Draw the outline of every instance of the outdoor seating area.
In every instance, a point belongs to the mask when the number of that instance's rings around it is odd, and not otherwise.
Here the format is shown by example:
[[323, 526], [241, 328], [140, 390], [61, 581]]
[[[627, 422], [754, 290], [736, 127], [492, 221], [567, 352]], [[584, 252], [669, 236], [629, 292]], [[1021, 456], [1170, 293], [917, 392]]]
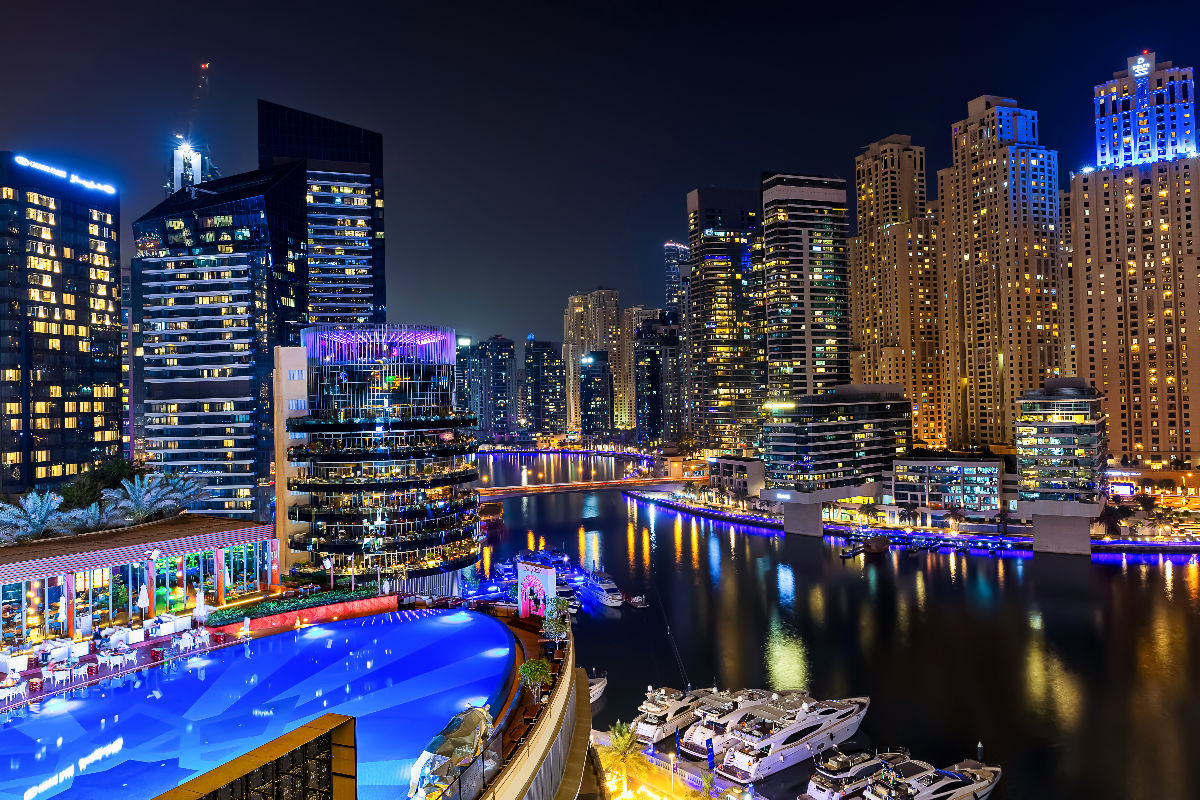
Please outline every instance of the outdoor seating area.
[[225, 644], [231, 638], [210, 631], [202, 625], [194, 629], [187, 628], [149, 638], [119, 634], [144, 634], [143, 629], [114, 631], [97, 646], [93, 641], [66, 643], [46, 642], [26, 653], [6, 656], [3, 663], [4, 674], [0, 676], [0, 715], [23, 703], [37, 701], [56, 693], [75, 689], [176, 657], [194, 654]]

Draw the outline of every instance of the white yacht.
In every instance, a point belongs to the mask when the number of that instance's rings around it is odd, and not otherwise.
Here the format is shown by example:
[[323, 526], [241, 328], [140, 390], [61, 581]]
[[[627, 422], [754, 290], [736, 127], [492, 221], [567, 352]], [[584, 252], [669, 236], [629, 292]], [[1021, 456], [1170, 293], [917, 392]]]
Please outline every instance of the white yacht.
[[584, 595], [607, 606], [614, 607], [621, 607], [624, 601], [622, 594], [610, 576], [605, 573], [597, 571], [586, 576], [579, 585]]
[[745, 719], [753, 708], [772, 699], [772, 692], [755, 689], [747, 689], [737, 692], [717, 692], [705, 699], [696, 709], [697, 720], [680, 739], [680, 751], [696, 758], [707, 758], [708, 743], [711, 739], [714, 756], [719, 761], [733, 741], [730, 727]]
[[640, 713], [634, 720], [632, 727], [637, 738], [643, 742], [654, 743], [664, 739], [691, 724], [696, 718], [696, 708], [707, 698], [713, 694], [712, 690], [706, 689], [684, 692], [666, 687], [655, 689], [649, 686], [645, 699], [638, 709]]
[[973, 759], [966, 759], [944, 770], [934, 768], [923, 762], [910, 761], [887, 767], [868, 780], [862, 794], [863, 800], [985, 800], [993, 791], [1003, 772], [999, 766], [986, 764]]
[[844, 752], [835, 748], [816, 758], [813, 773], [805, 793], [796, 800], [838, 800], [849, 797], [858, 797], [869, 779], [886, 767], [895, 767], [910, 760], [909, 754], [904, 750], [880, 753], [870, 750]]
[[565, 583], [560, 581], [556, 586], [556, 596], [566, 602], [570, 613], [575, 614], [581, 610], [581, 605], [575, 591]]
[[753, 709], [746, 719], [731, 727], [734, 741], [716, 771], [724, 777], [744, 784], [754, 782], [836, 746], [855, 734], [869, 706], [869, 698], [859, 697], [836, 701], [817, 701], [805, 695], [797, 694], [770, 701]]

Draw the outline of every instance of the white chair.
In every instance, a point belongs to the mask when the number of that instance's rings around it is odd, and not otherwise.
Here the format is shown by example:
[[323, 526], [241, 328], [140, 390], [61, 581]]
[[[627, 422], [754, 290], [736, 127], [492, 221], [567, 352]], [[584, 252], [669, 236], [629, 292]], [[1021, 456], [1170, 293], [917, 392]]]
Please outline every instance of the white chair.
[[86, 680], [88, 676], [88, 669], [86, 664], [74, 667], [71, 671], [71, 677], [74, 679], [82, 679]]
[[136, 665], [138, 659], [136, 650], [131, 649], [122, 655], [122, 665], [131, 664]]
[[0, 687], [0, 703], [5, 703], [11, 699], [17, 687]]
[[12, 687], [10, 687], [11, 696], [15, 697], [17, 696], [28, 697], [28, 685], [27, 681], [23, 680]]

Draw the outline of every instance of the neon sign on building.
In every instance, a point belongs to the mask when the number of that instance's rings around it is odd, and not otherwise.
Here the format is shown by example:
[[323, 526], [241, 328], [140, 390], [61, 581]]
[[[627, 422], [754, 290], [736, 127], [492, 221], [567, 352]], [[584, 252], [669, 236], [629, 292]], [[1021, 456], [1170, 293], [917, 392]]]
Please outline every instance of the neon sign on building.
[[91, 190], [100, 191], [111, 195], [116, 193], [116, 188], [110, 184], [102, 183], [81, 177], [76, 174], [39, 162], [30, 159], [22, 155], [14, 155], [14, 162], [19, 165], [45, 172], [59, 178], [69, 180], [69, 182]]

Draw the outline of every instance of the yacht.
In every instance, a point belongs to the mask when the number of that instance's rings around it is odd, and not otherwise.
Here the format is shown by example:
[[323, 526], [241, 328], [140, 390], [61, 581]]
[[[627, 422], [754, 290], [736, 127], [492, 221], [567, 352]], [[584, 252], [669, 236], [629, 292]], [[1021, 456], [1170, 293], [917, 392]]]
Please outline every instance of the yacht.
[[944, 770], [934, 768], [923, 762], [910, 761], [885, 768], [868, 780], [862, 794], [863, 800], [985, 800], [993, 791], [1003, 772], [999, 766], [986, 764], [973, 759], [966, 759]]
[[574, 614], [580, 611], [581, 605], [575, 592], [570, 586], [560, 581], [556, 585], [556, 594], [558, 598], [566, 601], [569, 609], [570, 613]]
[[696, 758], [706, 758], [710, 739], [715, 759], [720, 760], [733, 740], [729, 728], [745, 719], [753, 708], [773, 698], [771, 692], [755, 689], [747, 689], [737, 692], [717, 692], [705, 699], [696, 710], [697, 720], [680, 739], [680, 751]]
[[589, 702], [594, 703], [602, 696], [607, 684], [607, 673], [600, 675], [595, 675], [589, 676], [588, 682], [589, 690]]
[[888, 766], [895, 767], [910, 760], [908, 752], [903, 750], [881, 753], [870, 750], [844, 752], [835, 748], [817, 758], [806, 793], [796, 800], [838, 800], [849, 797], [858, 797], [869, 779]]
[[706, 689], [684, 692], [675, 689], [664, 687], [657, 689], [648, 686], [645, 700], [639, 707], [639, 715], [635, 718], [632, 726], [636, 737], [643, 742], [655, 743], [673, 734], [689, 725], [695, 720], [697, 707], [707, 698], [713, 694], [712, 690]]
[[859, 697], [835, 701], [818, 701], [801, 693], [780, 697], [757, 707], [745, 719], [730, 728], [734, 739], [717, 771], [722, 776], [743, 784], [754, 782], [834, 747], [855, 734], [869, 706], [869, 698]]
[[579, 584], [584, 595], [607, 606], [614, 607], [620, 607], [624, 602], [622, 594], [610, 576], [605, 573], [596, 571], [585, 577]]

